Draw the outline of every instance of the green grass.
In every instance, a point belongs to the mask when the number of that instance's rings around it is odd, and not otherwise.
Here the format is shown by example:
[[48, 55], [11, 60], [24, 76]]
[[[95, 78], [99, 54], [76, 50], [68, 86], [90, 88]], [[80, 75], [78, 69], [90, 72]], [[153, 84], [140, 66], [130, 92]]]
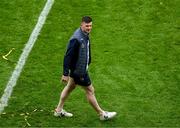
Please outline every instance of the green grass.
[[[28, 59], [11, 97], [8, 106], [0, 117], [0, 127], [7, 126], [11, 126], [20, 127], [27, 126], [25, 119], [34, 127], [61, 127], [121, 127], [180, 127], [180, 44], [179, 33], [180, 25], [179, 21], [180, 8], [180, 4], [178, 0], [163, 0], [159, 1], [151, 0], [147, 1], [143, 0], [131, 0], [127, 1], [121, 0], [103, 0], [99, 1], [93, 0], [89, 1], [79, 0], [60, 1], [56, 0], [38, 39]], [[91, 15], [93, 19], [93, 30], [91, 35], [92, 51], [92, 63], [90, 67], [90, 75], [96, 90], [96, 95], [100, 105], [106, 110], [113, 111], [117, 111], [117, 117], [111, 121], [101, 122], [94, 111], [87, 102], [83, 90], [79, 87], [72, 93], [65, 105], [66, 110], [74, 112], [74, 117], [70, 119], [61, 119], [53, 117], [53, 111], [57, 104], [59, 99], [59, 92], [63, 89], [64, 85], [59, 82], [62, 72], [62, 62], [65, 50], [68, 40], [73, 32], [80, 25], [80, 20], [83, 15]], [[0, 20], [1, 27], [0, 32], [2, 38], [0, 40], [0, 54], [7, 53], [13, 46], [17, 49], [9, 56], [10, 62], [1, 59], [0, 75], [1, 79], [0, 94], [3, 94], [3, 90], [23, 48], [37, 20], [37, 18], [45, 2], [46, 1], [21, 1], [15, 2], [15, 0], [11, 2], [4, 0], [0, 9], [3, 13], [0, 14], [4, 17]], [[11, 7], [19, 7], [19, 10]]]
[[0, 86], [0, 95], [2, 95], [4, 89], [11, 73], [13, 70], [24, 47], [24, 45], [27, 41], [38, 19], [39, 14], [41, 10], [44, 5], [45, 1], [39, 1], [39, 2], [35, 0], [27, 1], [29, 0], [18, 0], [18, 2], [14, 0], [10, 1], [5, 0], [1, 0], [0, 10], [1, 14], [0, 21], [0, 56], [5, 55], [13, 48], [15, 48], [15, 50], [8, 56], [9, 62], [5, 61], [1, 56], [0, 61], [0, 79], [1, 77]]

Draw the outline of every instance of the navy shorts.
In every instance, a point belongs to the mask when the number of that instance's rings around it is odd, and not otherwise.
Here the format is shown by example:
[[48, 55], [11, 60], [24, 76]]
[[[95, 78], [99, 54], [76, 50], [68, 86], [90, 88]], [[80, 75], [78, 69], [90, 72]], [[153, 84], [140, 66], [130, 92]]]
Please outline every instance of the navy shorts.
[[70, 78], [71, 76], [74, 80], [76, 85], [77, 84], [83, 86], [87, 86], [91, 85], [91, 81], [89, 76], [87, 72], [85, 75], [81, 76], [79, 76], [73, 73], [70, 73]]

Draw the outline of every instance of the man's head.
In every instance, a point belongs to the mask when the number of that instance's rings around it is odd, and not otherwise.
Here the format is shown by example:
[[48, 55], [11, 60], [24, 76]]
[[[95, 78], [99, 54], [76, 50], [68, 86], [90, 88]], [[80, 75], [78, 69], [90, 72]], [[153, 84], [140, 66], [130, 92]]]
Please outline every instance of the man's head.
[[82, 31], [88, 33], [90, 33], [92, 28], [92, 18], [88, 16], [84, 16], [83, 18], [82, 16], [81, 27]]

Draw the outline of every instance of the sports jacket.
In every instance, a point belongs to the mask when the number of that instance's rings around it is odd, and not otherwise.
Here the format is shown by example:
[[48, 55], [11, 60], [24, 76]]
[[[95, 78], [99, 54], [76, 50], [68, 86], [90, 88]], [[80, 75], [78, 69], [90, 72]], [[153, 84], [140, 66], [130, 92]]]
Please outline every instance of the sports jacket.
[[75, 74], [79, 76], [82, 76], [86, 74], [88, 65], [91, 63], [91, 57], [90, 44], [89, 35], [81, 30], [81, 28], [78, 28], [74, 33], [70, 39], [68, 44], [66, 53], [64, 57], [63, 70], [63, 75], [68, 76], [70, 72]]

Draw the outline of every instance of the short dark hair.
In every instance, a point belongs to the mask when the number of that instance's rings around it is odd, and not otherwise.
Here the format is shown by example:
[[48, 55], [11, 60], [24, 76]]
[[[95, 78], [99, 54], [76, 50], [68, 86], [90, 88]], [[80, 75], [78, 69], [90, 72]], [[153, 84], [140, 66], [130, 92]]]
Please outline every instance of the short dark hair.
[[89, 16], [83, 16], [82, 18], [82, 22], [88, 23], [92, 22], [92, 18]]

